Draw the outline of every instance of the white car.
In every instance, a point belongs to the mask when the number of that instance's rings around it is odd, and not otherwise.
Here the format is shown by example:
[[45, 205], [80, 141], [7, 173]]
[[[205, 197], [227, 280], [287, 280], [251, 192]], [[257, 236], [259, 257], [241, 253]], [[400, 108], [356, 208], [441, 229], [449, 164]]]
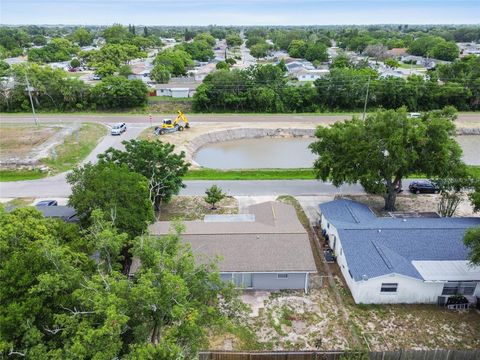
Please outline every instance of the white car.
[[126, 124], [124, 123], [116, 123], [118, 124], [114, 124], [111, 129], [111, 135], [120, 135], [124, 132], [126, 131]]
[[410, 112], [409, 115], [410, 118], [420, 118], [421, 116], [421, 114], [417, 112]]

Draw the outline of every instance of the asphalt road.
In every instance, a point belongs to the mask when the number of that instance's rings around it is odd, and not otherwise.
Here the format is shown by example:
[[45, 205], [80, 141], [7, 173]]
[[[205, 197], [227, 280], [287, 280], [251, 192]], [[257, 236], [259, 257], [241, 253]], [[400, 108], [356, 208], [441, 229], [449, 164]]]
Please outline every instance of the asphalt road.
[[[293, 114], [273, 115], [223, 114], [187, 114], [191, 122], [219, 122], [272, 123], [293, 123], [297, 122], [318, 123], [318, 124], [339, 121], [351, 118], [351, 115], [297, 115]], [[149, 123], [149, 119], [148, 115], [119, 115], [97, 114], [88, 115], [66, 114], [53, 115], [37, 115], [39, 123], [86, 122], [108, 123], [125, 122], [128, 124], [138, 124]], [[33, 123], [33, 119], [32, 115], [12, 115], [0, 114], [0, 123]], [[457, 125], [467, 125], [470, 123], [480, 124], [480, 113], [476, 114], [459, 114], [457, 121]], [[175, 116], [172, 114], [153, 114], [153, 124], [160, 122], [165, 117], [170, 117]]]

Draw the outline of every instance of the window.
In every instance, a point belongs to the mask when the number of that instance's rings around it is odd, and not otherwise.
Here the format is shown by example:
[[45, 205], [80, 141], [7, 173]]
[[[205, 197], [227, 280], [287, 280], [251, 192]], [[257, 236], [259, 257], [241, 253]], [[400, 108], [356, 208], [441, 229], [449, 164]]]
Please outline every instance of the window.
[[251, 288], [252, 286], [252, 274], [250, 273], [234, 273], [232, 279], [233, 277], [233, 283], [234, 283], [236, 287], [243, 288]]
[[442, 295], [472, 295], [474, 294], [477, 283], [475, 282], [449, 282], [445, 283], [443, 288]]
[[390, 293], [397, 293], [398, 283], [382, 283], [381, 288], [381, 292]]
[[282, 273], [278, 273], [277, 275], [277, 279], [288, 279], [288, 274]]

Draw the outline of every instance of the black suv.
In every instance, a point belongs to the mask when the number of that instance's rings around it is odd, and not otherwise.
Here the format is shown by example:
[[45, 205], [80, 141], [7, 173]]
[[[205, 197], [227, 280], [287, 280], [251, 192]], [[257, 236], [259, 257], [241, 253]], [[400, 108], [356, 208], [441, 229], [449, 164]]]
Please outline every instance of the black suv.
[[423, 193], [437, 193], [441, 190], [440, 189], [437, 184], [430, 180], [418, 180], [410, 183], [409, 188], [410, 192], [418, 194]]

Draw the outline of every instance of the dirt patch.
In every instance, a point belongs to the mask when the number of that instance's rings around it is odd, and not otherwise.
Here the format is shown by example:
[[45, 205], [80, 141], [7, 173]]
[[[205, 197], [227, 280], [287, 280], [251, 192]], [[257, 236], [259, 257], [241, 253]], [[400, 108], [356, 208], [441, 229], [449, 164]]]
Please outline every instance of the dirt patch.
[[[416, 212], [437, 212], [440, 199], [440, 195], [436, 194], [424, 194], [416, 195], [405, 192], [397, 196], [396, 207], [397, 211]], [[343, 195], [336, 198], [346, 198], [354, 200], [367, 205], [379, 216], [389, 216], [383, 209], [384, 205], [384, 200], [382, 196], [374, 195]], [[457, 209], [454, 216], [480, 216], [480, 213], [475, 213], [467, 196], [465, 194]]]
[[255, 305], [256, 314], [247, 317], [240, 331], [212, 335], [210, 348], [221, 350], [239, 350], [251, 348], [269, 350], [315, 350], [338, 350], [355, 348], [355, 338], [361, 339], [360, 347], [374, 351], [405, 349], [441, 349], [476, 348], [480, 347], [480, 312], [473, 310], [464, 312], [448, 311], [434, 305], [355, 305], [346, 286], [338, 275], [334, 275], [335, 285], [341, 294], [348, 317], [348, 323], [344, 319], [332, 289], [326, 285], [321, 289], [312, 291], [306, 295], [301, 291], [289, 291], [273, 292], [267, 297], [264, 292], [260, 292], [258, 301], [250, 297], [247, 302]]
[[217, 209], [216, 210], [212, 210], [210, 205], [205, 202], [201, 196], [175, 196], [171, 202], [161, 207], [159, 220], [164, 221], [168, 221], [176, 219], [180, 219], [185, 221], [198, 220], [203, 220], [204, 216], [208, 214], [238, 214], [238, 201], [233, 197], [228, 196], [221, 201], [216, 205]]
[[37, 127], [33, 126], [23, 126], [0, 126], [0, 161], [5, 161], [12, 158], [19, 159], [25, 158], [31, 152], [33, 148], [37, 147], [44, 143], [62, 129], [60, 126], [41, 126]]

